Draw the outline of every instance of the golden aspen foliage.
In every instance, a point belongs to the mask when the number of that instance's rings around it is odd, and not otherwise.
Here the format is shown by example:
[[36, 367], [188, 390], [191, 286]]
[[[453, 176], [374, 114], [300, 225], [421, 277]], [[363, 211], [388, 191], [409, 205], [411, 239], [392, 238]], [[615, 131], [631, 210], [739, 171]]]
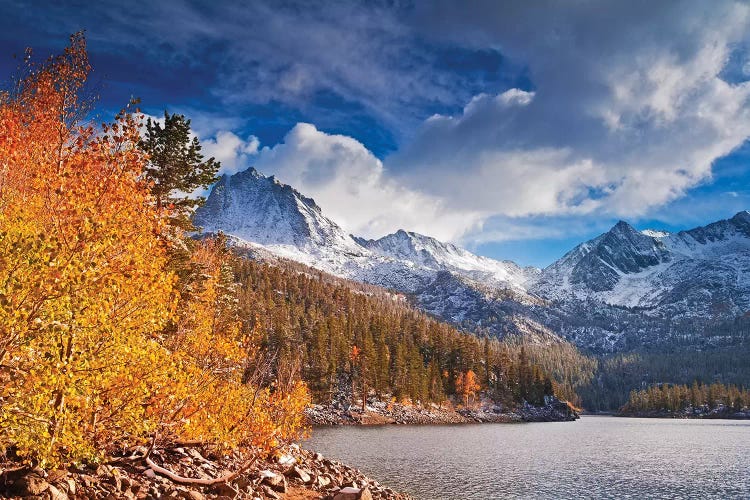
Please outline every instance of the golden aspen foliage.
[[481, 390], [481, 387], [478, 381], [476, 374], [473, 370], [469, 369], [466, 373], [459, 373], [456, 380], [456, 392], [464, 397], [464, 405], [468, 405], [469, 398], [475, 396], [477, 391]]
[[150, 423], [145, 418], [146, 402], [165, 351], [149, 337], [161, 329], [174, 310], [173, 276], [164, 272], [164, 247], [158, 236], [163, 227], [162, 216], [149, 207], [146, 190], [139, 180], [143, 158], [137, 147], [138, 127], [133, 117], [122, 112], [113, 123], [97, 129], [77, 126], [80, 102], [76, 99], [89, 70], [83, 37], [75, 36], [65, 53], [30, 71], [12, 95], [5, 95], [0, 105], [0, 376], [2, 381], [0, 435], [3, 444], [15, 444], [20, 454], [33, 456], [43, 464], [94, 457], [104, 443], [149, 432]]
[[179, 308], [176, 332], [164, 341], [173, 353], [173, 359], [181, 368], [172, 376], [177, 389], [174, 394], [177, 404], [166, 410], [173, 413], [165, 420], [164, 432], [177, 438], [216, 443], [223, 447], [249, 446], [268, 450], [283, 440], [295, 438], [303, 427], [305, 406], [310, 402], [305, 384], [293, 383], [290, 387], [273, 391], [243, 383], [244, 370], [257, 354], [256, 338], [252, 333], [244, 331], [239, 317], [230, 255], [222, 238], [201, 241], [192, 253], [191, 264], [195, 275]]
[[[81, 96], [89, 70], [84, 37], [78, 33], [63, 54], [38, 65], [28, 64], [26, 73], [11, 92], [0, 94], [0, 449], [12, 449], [18, 455], [46, 467], [102, 458], [116, 446], [125, 446], [162, 436], [174, 439], [201, 439], [224, 447], [240, 445], [270, 449], [277, 440], [296, 436], [302, 425], [302, 410], [308, 400], [306, 388], [298, 383], [285, 392], [260, 389], [242, 383], [243, 368], [255, 353], [251, 336], [243, 333], [234, 303], [232, 278], [223, 241], [200, 243], [191, 258], [201, 273], [194, 281], [194, 290], [179, 300], [175, 275], [167, 269], [167, 245], [175, 231], [166, 226], [170, 213], [156, 207], [142, 172], [148, 159], [138, 146], [140, 123], [135, 115], [122, 111], [111, 124], [81, 126], [87, 107]], [[164, 330], [171, 321], [178, 327]]]

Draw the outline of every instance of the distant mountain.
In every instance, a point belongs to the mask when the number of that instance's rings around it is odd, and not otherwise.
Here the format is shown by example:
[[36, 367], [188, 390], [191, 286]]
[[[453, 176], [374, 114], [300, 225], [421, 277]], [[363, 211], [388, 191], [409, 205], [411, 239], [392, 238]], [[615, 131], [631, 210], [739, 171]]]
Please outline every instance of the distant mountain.
[[734, 318], [750, 310], [750, 213], [743, 211], [731, 218], [694, 229], [673, 234], [649, 231], [640, 232], [625, 222], [620, 222], [606, 233], [578, 246], [543, 271], [530, 290], [544, 298], [556, 300], [573, 300], [594, 299], [612, 305], [640, 308], [672, 315]]
[[351, 236], [323, 214], [321, 208], [298, 191], [252, 169], [224, 177], [214, 186], [205, 205], [196, 212], [195, 221], [206, 233], [222, 231], [235, 237], [240, 245], [252, 246], [345, 278], [407, 293], [420, 308], [466, 329], [495, 336], [517, 335], [534, 342], [558, 342], [562, 337], [591, 352], [613, 352], [678, 343], [702, 348], [734, 341], [730, 322], [750, 310], [750, 212], [741, 212], [730, 219], [674, 234], [651, 230], [639, 231], [622, 220], [602, 235], [579, 245], [544, 270], [522, 267], [510, 261], [499, 261], [475, 255], [453, 244], [404, 230], [373, 240]]
[[413, 232], [401, 230], [376, 240], [354, 239], [361, 245], [379, 255], [397, 260], [406, 261], [423, 268], [439, 271], [449, 271], [472, 279], [488, 281], [501, 286], [525, 290], [525, 284], [536, 279], [541, 272], [538, 268], [530, 267], [523, 268], [511, 261], [500, 261], [476, 255], [453, 244], [441, 242], [434, 238]]
[[[211, 191], [205, 204], [196, 211], [194, 222], [206, 233], [223, 232], [234, 237], [237, 244], [257, 247], [276, 255], [297, 261], [338, 276], [384, 287], [410, 294], [418, 305], [427, 312], [474, 330], [479, 324], [495, 335], [514, 333], [550, 338], [553, 334], [540, 325], [538, 331], [523, 321], [523, 328], [515, 329], [515, 323], [503, 314], [488, 311], [496, 297], [514, 297], [515, 304], [539, 301], [526, 293], [526, 283], [535, 280], [541, 271], [535, 268], [523, 268], [510, 261], [499, 261], [475, 255], [450, 243], [444, 243], [430, 237], [402, 230], [377, 240], [368, 240], [347, 235], [343, 229], [324, 215], [317, 204], [291, 187], [251, 169], [229, 176], [224, 175]], [[502, 321], [488, 322], [487, 316], [502, 317]]]

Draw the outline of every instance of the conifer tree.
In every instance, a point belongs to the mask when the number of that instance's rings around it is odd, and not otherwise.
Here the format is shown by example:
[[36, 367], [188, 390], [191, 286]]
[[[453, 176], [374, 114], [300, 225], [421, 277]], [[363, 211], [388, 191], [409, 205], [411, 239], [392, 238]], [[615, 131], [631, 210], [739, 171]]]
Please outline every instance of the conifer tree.
[[144, 136], [139, 145], [149, 156], [149, 160], [144, 172], [144, 177], [152, 183], [151, 191], [156, 201], [157, 209], [167, 206], [172, 206], [173, 220], [182, 228], [191, 229], [189, 218], [193, 210], [204, 202], [205, 198], [198, 196], [190, 196], [195, 190], [208, 187], [217, 180], [216, 176], [221, 164], [213, 158], [205, 159], [201, 152], [201, 146], [197, 138], [191, 134], [190, 120], [179, 114], [170, 114], [165, 110], [164, 117], [164, 125], [149, 118], [146, 123]]

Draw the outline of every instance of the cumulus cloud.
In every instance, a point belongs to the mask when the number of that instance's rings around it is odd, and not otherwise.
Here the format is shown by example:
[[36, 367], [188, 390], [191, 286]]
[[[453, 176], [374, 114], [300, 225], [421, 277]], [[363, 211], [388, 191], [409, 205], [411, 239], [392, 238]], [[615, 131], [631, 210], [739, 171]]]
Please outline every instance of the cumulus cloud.
[[222, 164], [218, 175], [226, 174], [231, 175], [239, 171], [244, 170], [258, 152], [260, 144], [259, 138], [251, 134], [247, 139], [243, 139], [231, 131], [222, 130], [217, 132], [214, 136], [203, 140], [201, 143], [205, 157], [213, 157]]
[[275, 174], [280, 181], [292, 185], [306, 195], [313, 197], [327, 215], [354, 234], [367, 237], [378, 237], [401, 228], [422, 232], [447, 240], [456, 239], [479, 223], [483, 215], [470, 210], [449, 210], [441, 199], [406, 188], [387, 173], [381, 161], [355, 139], [341, 135], [326, 134], [310, 124], [300, 123], [287, 134], [283, 142], [272, 147], [264, 147], [258, 153], [254, 163], [257, 169], [266, 174]]
[[410, 142], [385, 162], [403, 181], [445, 201], [453, 207], [506, 216], [578, 214], [608, 214], [635, 218], [684, 195], [689, 189], [710, 179], [712, 163], [741, 145], [750, 134], [750, 82], [725, 82], [724, 71], [735, 47], [747, 38], [750, 10], [746, 4], [730, 2], [680, 4], [631, 2], [603, 7], [591, 2], [561, 5], [555, 2], [529, 7], [492, 2], [478, 3], [465, 10], [450, 1], [421, 10], [424, 34], [456, 43], [498, 47], [506, 54], [528, 64], [534, 92], [512, 89], [495, 96], [482, 94], [471, 99], [460, 115], [431, 117], [424, 122]]

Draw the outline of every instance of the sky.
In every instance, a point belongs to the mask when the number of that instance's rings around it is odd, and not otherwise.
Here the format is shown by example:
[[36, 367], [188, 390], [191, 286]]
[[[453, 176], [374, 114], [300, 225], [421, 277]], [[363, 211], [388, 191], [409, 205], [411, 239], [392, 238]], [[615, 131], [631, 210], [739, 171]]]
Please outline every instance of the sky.
[[674, 2], [577, 0], [569, 2], [417, 1], [240, 2], [236, 1], [85, 2], [0, 0], [0, 75], [9, 82], [26, 47], [32, 47], [36, 60], [61, 51], [72, 33], [85, 29], [93, 71], [90, 84], [100, 97], [97, 112], [104, 121], [136, 96], [145, 112], [158, 117], [165, 109], [188, 116], [208, 155], [216, 157], [228, 175], [252, 166], [314, 198], [328, 216], [355, 235], [376, 238], [402, 228], [459, 244], [481, 255], [545, 267], [578, 243], [604, 232], [622, 218], [641, 229], [681, 230], [726, 218], [750, 207], [750, 3], [715, 0]]

